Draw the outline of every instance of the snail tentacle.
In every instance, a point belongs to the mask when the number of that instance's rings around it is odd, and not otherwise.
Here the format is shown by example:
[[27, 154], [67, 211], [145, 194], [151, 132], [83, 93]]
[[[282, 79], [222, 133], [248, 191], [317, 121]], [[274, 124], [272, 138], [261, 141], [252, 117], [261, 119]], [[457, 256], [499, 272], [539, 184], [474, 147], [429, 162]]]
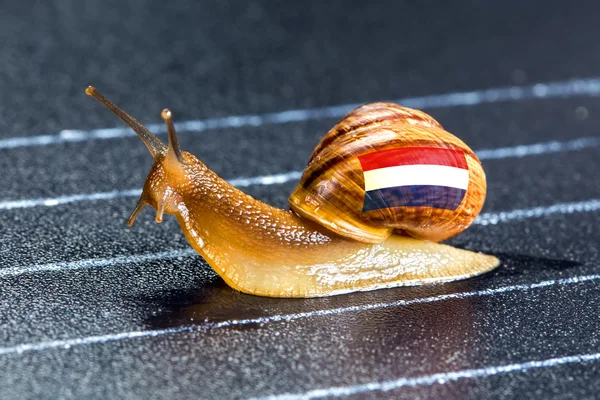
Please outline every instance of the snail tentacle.
[[94, 86], [89, 86], [85, 91], [86, 94], [95, 98], [108, 108], [134, 130], [147, 147], [154, 159], [157, 159], [157, 157], [162, 156], [166, 153], [166, 147], [157, 137], [134, 118], [107, 99], [101, 94], [98, 91]]

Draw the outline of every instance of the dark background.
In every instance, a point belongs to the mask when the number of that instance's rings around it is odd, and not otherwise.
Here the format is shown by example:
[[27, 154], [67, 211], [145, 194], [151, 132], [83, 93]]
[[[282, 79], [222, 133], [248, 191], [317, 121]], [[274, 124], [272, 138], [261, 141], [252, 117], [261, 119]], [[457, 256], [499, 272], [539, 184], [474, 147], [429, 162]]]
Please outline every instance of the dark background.
[[[496, 254], [504, 263], [497, 271], [475, 279], [437, 286], [392, 289], [310, 300], [267, 299], [238, 294], [227, 287], [198, 256], [15, 273], [42, 265], [152, 253], [189, 248], [173, 217], [158, 226], [146, 210], [132, 229], [123, 224], [136, 200], [127, 196], [110, 200], [85, 201], [55, 206], [0, 210], [0, 398], [239, 398], [308, 391], [595, 353], [599, 352], [598, 281], [572, 282], [576, 276], [595, 276], [599, 253], [598, 212], [563, 214], [471, 228], [449, 242], [460, 247]], [[77, 1], [4, 2], [0, 7], [0, 139], [55, 134], [65, 129], [92, 129], [122, 126], [113, 115], [82, 93], [90, 83], [145, 124], [160, 122], [160, 109], [170, 106], [177, 121], [252, 114], [598, 77], [600, 69], [598, 2], [498, 2], [221, 1]], [[0, 149], [0, 202], [140, 188], [152, 161], [138, 138], [132, 137]], [[592, 96], [565, 96], [425, 110], [476, 150], [600, 136], [600, 99]], [[334, 117], [301, 122], [181, 133], [181, 144], [227, 180], [301, 170], [318, 140], [336, 121]], [[487, 213], [600, 198], [598, 148], [484, 162], [488, 179]], [[378, 391], [358, 393], [356, 398], [593, 398], [600, 388], [599, 362], [589, 361]], [[377, 307], [373, 304], [514, 286], [523, 285], [523, 289], [426, 303]], [[284, 207], [295, 182], [250, 187], [244, 190], [266, 202]], [[363, 305], [370, 309], [278, 321], [274, 316]], [[156, 329], [161, 335], [105, 341], [93, 337]], [[526, 285], [568, 278], [572, 284], [554, 284], [539, 288]], [[189, 331], [166, 334], [165, 329], [192, 326]], [[265, 318], [263, 323], [236, 323], [247, 318]], [[48, 345], [63, 340], [71, 347]]]

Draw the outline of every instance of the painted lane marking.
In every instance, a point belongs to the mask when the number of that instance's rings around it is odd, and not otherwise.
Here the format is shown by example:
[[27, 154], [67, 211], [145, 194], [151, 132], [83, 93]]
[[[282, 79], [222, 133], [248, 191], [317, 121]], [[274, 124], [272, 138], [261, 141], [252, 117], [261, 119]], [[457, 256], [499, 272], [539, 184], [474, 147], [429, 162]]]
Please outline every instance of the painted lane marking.
[[[477, 90], [399, 99], [394, 102], [410, 108], [427, 109], [460, 106], [471, 106], [480, 104], [533, 99], [567, 98], [574, 96], [600, 96], [600, 78], [590, 78], [588, 79], [573, 79], [564, 81], [540, 83], [526, 86], [515, 86]], [[202, 132], [208, 130], [230, 128], [250, 127], [308, 121], [329, 118], [340, 118], [361, 104], [346, 104], [342, 105], [316, 108], [291, 110], [262, 114], [232, 116], [180, 122], [174, 125], [179, 132]], [[42, 146], [73, 142], [131, 137], [136, 135], [130, 128], [120, 127], [88, 130], [68, 129], [52, 134], [24, 137], [16, 137], [0, 139], [0, 149], [12, 149], [25, 147]], [[148, 124], [147, 128], [157, 134], [165, 134], [166, 130], [164, 124]]]
[[265, 317], [225, 321], [214, 323], [208, 323], [200, 325], [191, 325], [165, 329], [142, 331], [133, 331], [86, 337], [33, 343], [27, 343], [9, 347], [0, 347], [0, 355], [17, 354], [34, 351], [41, 351], [53, 349], [66, 349], [80, 345], [97, 344], [146, 337], [154, 337], [185, 332], [203, 331], [245, 325], [293, 321], [307, 318], [337, 315], [346, 313], [407, 306], [457, 299], [463, 299], [481, 296], [487, 296], [518, 291], [527, 291], [561, 285], [569, 285], [595, 281], [600, 279], [600, 275], [587, 275], [562, 279], [542, 281], [537, 283], [514, 285], [491, 289], [485, 289], [476, 291], [455, 293], [408, 300], [402, 300], [386, 303], [379, 303], [351, 306], [333, 309], [321, 310], [290, 314], [282, 314]]
[[465, 379], [472, 379], [516, 372], [525, 372], [532, 369], [551, 368], [567, 364], [591, 362], [600, 360], [600, 353], [561, 357], [496, 366], [439, 373], [408, 378], [368, 383], [359, 385], [334, 387], [323, 389], [317, 389], [302, 393], [290, 393], [253, 398], [253, 400], [305, 400], [322, 398], [326, 397], [349, 396], [373, 391], [384, 392], [404, 387], [429, 386], [436, 384], [445, 384], [449, 382]]
[[[62, 262], [46, 264], [40, 264], [21, 267], [8, 267], [0, 269], [0, 278], [31, 273], [81, 269], [95, 267], [101, 267], [168, 259], [198, 255], [193, 249], [183, 249], [181, 250], [173, 250], [157, 253], [150, 253], [127, 256], [120, 256], [112, 258], [107, 258], [87, 259], [69, 262]], [[561, 203], [544, 207], [538, 207], [527, 209], [518, 209], [496, 213], [482, 213], [474, 222], [475, 225], [495, 225], [501, 223], [533, 218], [539, 218], [552, 215], [561, 214], [570, 214], [582, 212], [594, 212], [600, 210], [600, 199], [593, 199], [585, 201], [566, 203]]]
[[[480, 160], [495, 160], [509, 158], [521, 158], [530, 156], [582, 150], [600, 147], [600, 138], [590, 137], [585, 137], [564, 142], [552, 141], [519, 146], [480, 150], [476, 152]], [[0, 210], [7, 210], [43, 206], [47, 207], [85, 201], [109, 200], [122, 197], [139, 197], [142, 188], [119, 191], [99, 192], [94, 193], [59, 196], [58, 197], [0, 201]], [[272, 185], [281, 184], [300, 179], [303, 171], [289, 171], [291, 172], [252, 177], [242, 177], [229, 180], [230, 184], [239, 188], [257, 185]]]

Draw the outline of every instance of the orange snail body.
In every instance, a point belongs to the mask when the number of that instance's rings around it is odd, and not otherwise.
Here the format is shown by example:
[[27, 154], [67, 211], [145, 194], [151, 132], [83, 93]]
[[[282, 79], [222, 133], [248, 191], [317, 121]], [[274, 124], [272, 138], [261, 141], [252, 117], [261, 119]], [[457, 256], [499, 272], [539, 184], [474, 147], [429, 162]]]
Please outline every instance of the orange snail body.
[[[150, 205], [157, 210], [156, 221], [161, 223], [164, 212], [175, 215], [189, 243], [230, 286], [245, 293], [274, 297], [315, 297], [373, 289], [457, 280], [481, 274], [499, 266], [498, 258], [436, 243], [465, 229], [475, 218], [482, 206], [485, 196], [485, 177], [479, 161], [466, 145], [446, 131], [427, 114], [388, 103], [373, 103], [354, 110], [326, 135], [315, 150], [297, 188], [290, 197], [291, 210], [281, 210], [252, 198], [227, 183], [191, 154], [180, 150], [169, 110], [162, 111], [170, 134], [168, 147], [138, 122], [98, 93], [92, 86], [85, 91], [103, 103], [132, 128], [144, 142], [155, 160], [139, 201], [128, 222], [130, 226], [144, 206]], [[415, 162], [427, 181], [428, 169], [419, 167], [421, 153], [431, 153], [438, 171], [446, 171], [447, 164], [456, 164], [449, 178], [458, 189], [452, 192], [431, 191], [432, 185], [422, 185], [412, 193], [410, 202], [402, 205], [387, 188], [370, 191], [392, 170], [392, 182], [412, 180], [401, 175], [402, 171], [414, 171]], [[382, 166], [377, 158], [411, 164], [408, 169], [380, 169], [371, 174], [366, 171], [368, 165]], [[413, 154], [413, 148], [429, 149]], [[375, 207], [367, 210], [367, 201]]]

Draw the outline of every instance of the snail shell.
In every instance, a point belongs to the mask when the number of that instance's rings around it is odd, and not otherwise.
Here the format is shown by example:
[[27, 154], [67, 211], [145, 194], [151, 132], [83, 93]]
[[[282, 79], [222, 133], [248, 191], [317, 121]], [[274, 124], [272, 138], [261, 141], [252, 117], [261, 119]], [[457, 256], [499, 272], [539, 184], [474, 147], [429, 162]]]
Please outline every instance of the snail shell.
[[323, 137], [313, 152], [297, 187], [289, 198], [290, 207], [299, 215], [322, 225], [342, 236], [369, 243], [381, 242], [394, 233], [432, 241], [444, 240], [465, 230], [475, 219], [483, 206], [486, 193], [486, 179], [480, 161], [468, 146], [446, 130], [428, 114], [392, 103], [372, 103], [360, 107], [349, 113]]

